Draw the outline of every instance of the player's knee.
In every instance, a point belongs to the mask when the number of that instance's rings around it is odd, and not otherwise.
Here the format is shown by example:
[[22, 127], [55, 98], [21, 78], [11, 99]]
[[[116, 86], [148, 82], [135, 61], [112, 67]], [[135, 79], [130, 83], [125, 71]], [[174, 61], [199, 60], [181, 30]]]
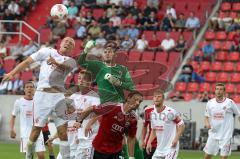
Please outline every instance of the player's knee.
[[30, 137], [30, 139], [33, 139], [33, 141], [36, 141], [40, 133], [42, 128], [41, 127], [37, 127], [33, 126], [32, 129]]
[[203, 159], [211, 159], [211, 155], [206, 153], [205, 154], [205, 158]]
[[38, 159], [44, 159], [45, 155], [44, 157], [44, 152], [39, 152], [37, 153]]

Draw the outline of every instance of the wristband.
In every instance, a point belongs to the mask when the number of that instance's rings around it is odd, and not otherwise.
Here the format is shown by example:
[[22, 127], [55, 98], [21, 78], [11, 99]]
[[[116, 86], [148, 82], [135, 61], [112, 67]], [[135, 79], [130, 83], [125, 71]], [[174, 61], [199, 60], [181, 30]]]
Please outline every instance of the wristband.
[[129, 157], [129, 159], [135, 159], [135, 157]]

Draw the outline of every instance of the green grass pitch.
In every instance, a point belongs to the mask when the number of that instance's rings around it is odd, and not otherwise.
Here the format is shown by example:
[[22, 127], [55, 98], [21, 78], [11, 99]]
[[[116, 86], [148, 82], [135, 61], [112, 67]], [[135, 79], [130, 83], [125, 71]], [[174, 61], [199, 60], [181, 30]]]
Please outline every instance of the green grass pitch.
[[[6, 143], [0, 142], [0, 159], [23, 159], [24, 157], [19, 151], [19, 145], [14, 143]], [[178, 159], [203, 159], [203, 152], [199, 151], [189, 151], [181, 150], [178, 156]], [[231, 157], [228, 158], [230, 159], [240, 159], [240, 152], [233, 152]], [[55, 155], [57, 155], [57, 146], [55, 150]], [[219, 157], [213, 157], [213, 159], [219, 159]], [[47, 155], [46, 154], [46, 159], [48, 159]]]

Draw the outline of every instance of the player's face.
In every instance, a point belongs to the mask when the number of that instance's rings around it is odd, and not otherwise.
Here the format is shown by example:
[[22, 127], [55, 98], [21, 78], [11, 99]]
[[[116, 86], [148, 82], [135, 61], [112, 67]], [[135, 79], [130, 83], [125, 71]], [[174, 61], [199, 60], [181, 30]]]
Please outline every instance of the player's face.
[[25, 95], [30, 96], [32, 96], [33, 97], [35, 90], [34, 84], [32, 83], [27, 83], [26, 85], [25, 83], [24, 90]]
[[162, 105], [162, 104], [164, 100], [164, 95], [162, 94], [154, 94], [153, 99], [154, 104], [157, 106]]
[[82, 87], [89, 87], [91, 83], [91, 80], [87, 78], [87, 75], [86, 77], [84, 73], [80, 73], [78, 76], [78, 85]]
[[69, 37], [67, 37], [63, 39], [60, 45], [60, 52], [65, 55], [66, 55], [71, 52], [74, 48], [75, 47], [75, 43], [73, 39]]
[[103, 60], [108, 63], [112, 61], [115, 55], [115, 54], [114, 50], [110, 47], [106, 47], [108, 48], [105, 48], [103, 55]]
[[225, 93], [225, 89], [224, 86], [216, 86], [215, 92], [215, 96], [218, 98], [222, 98], [223, 97]]
[[141, 95], [137, 94], [135, 95], [133, 95], [130, 99], [129, 97], [128, 101], [129, 106], [130, 104], [131, 110], [134, 110], [138, 108], [140, 104], [143, 100], [143, 97]]

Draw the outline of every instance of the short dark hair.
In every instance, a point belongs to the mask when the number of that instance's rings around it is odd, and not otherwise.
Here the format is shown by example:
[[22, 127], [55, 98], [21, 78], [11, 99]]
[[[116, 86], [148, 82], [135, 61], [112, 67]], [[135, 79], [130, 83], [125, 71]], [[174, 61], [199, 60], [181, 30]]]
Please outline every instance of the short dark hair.
[[136, 91], [132, 91], [128, 94], [127, 99], [130, 98], [131, 98], [135, 95], [143, 96], [140, 92]]
[[33, 81], [26, 81], [24, 84], [24, 89], [27, 84], [32, 84], [34, 88], [35, 86], [35, 85]]
[[220, 86], [224, 87], [224, 91], [225, 89], [225, 84], [223, 83], [216, 83], [215, 87]]
[[118, 45], [115, 41], [109, 41], [105, 44], [104, 48], [110, 48], [108, 47], [112, 48], [115, 53], [119, 48]]
[[164, 93], [165, 93], [162, 89], [158, 89], [154, 91], [153, 95], [160, 94], [162, 94], [164, 98]]
[[78, 73], [80, 74], [84, 74], [85, 76], [85, 78], [86, 76], [88, 80], [92, 81], [92, 73], [89, 71], [86, 70], [82, 70]]

